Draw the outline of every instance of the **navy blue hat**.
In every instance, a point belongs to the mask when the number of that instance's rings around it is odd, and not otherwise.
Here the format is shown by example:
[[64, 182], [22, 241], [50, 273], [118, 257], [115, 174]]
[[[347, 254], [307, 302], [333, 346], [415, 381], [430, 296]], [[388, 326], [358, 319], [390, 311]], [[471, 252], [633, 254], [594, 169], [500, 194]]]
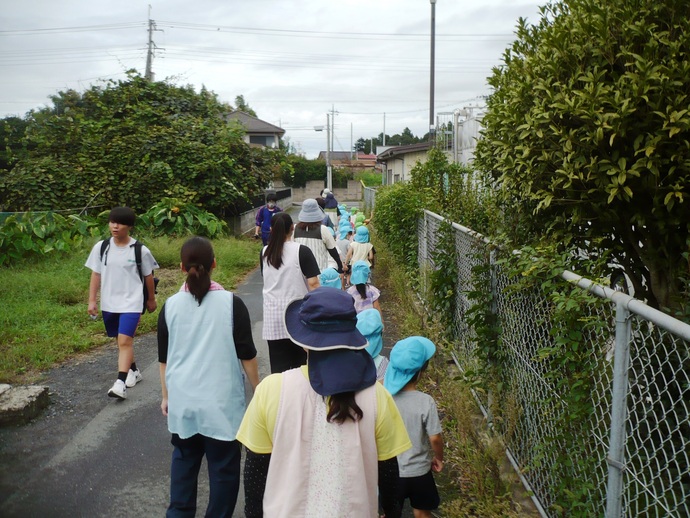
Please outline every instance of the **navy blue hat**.
[[327, 396], [344, 392], [357, 392], [376, 383], [376, 368], [372, 358], [366, 351], [368, 343], [366, 339], [357, 329], [357, 316], [352, 296], [343, 291], [325, 287], [321, 287], [290, 303], [285, 312], [285, 325], [292, 341], [309, 350], [308, 367], [311, 387], [320, 395]]

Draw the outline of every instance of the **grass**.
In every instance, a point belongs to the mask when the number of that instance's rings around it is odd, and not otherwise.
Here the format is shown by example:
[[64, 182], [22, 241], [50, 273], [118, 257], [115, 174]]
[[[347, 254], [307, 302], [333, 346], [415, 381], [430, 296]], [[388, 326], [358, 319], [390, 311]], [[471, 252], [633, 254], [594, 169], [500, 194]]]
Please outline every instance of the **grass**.
[[433, 357], [429, 367], [421, 379], [420, 389], [434, 397], [437, 403], [442, 423], [445, 446], [445, 459], [443, 472], [435, 477], [441, 495], [442, 503], [437, 515], [451, 517], [478, 517], [487, 518], [533, 516], [531, 512], [523, 512], [518, 501], [527, 497], [520, 488], [515, 494], [514, 480], [507, 479], [500, 469], [505, 460], [503, 448], [497, 440], [486, 433], [482, 415], [477, 406], [466, 383], [462, 381], [456, 368], [450, 362], [450, 345], [443, 342], [438, 324], [426, 316], [411, 286], [410, 276], [394, 259], [383, 243], [373, 233], [377, 254], [375, 285], [381, 290], [384, 297], [382, 305], [394, 308], [394, 312], [386, 312], [385, 306], [386, 333], [394, 333], [394, 338], [399, 339], [412, 335], [426, 336], [437, 344], [437, 354]]
[[[56, 255], [40, 260], [28, 261], [20, 265], [3, 269], [3, 282], [0, 287], [0, 383], [21, 383], [29, 380], [40, 371], [69, 358], [110, 341], [105, 334], [101, 319], [92, 322], [86, 314], [90, 271], [83, 266], [90, 250], [86, 248], [66, 255]], [[260, 242], [244, 239], [227, 238], [213, 241], [218, 267], [212, 278], [228, 289], [233, 289], [258, 263]], [[179, 267], [179, 251], [185, 238], [157, 238], [144, 240], [161, 266], [156, 275], [160, 279], [157, 298], [159, 309], [167, 298], [178, 291], [185, 278]], [[158, 312], [144, 314], [138, 329], [139, 334], [155, 331]]]
[[382, 185], [382, 174], [372, 169], [369, 170], [354, 172], [354, 179], [359, 181], [363, 181], [367, 187], [373, 187]]

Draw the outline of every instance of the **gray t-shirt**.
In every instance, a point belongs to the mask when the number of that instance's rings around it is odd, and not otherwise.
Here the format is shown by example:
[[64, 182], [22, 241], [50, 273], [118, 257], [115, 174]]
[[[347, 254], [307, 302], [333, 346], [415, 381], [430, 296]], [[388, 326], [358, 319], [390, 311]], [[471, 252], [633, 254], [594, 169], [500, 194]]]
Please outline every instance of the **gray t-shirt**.
[[401, 391], [392, 396], [402, 417], [411, 442], [413, 447], [397, 456], [400, 477], [410, 478], [424, 475], [430, 471], [433, 457], [429, 437], [441, 433], [441, 428], [436, 403], [432, 397], [416, 390], [410, 391]]

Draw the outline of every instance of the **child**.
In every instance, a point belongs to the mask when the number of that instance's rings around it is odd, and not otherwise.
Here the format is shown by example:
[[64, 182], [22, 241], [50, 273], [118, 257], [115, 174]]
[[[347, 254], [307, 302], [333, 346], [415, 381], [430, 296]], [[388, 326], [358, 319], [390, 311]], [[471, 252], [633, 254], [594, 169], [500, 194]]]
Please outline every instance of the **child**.
[[379, 303], [380, 291], [368, 282], [370, 274], [370, 268], [366, 261], [357, 261], [352, 266], [350, 279], [352, 286], [346, 290], [353, 298], [356, 311], [358, 313], [366, 309], [371, 308], [381, 311]]
[[383, 325], [380, 312], [372, 308], [363, 311], [357, 314], [357, 322], [356, 327], [365, 337], [369, 344], [366, 349], [373, 359], [377, 370], [377, 381], [383, 383], [386, 370], [389, 363], [388, 359], [381, 354], [383, 343], [382, 337]]
[[417, 390], [417, 384], [430, 359], [435, 354], [435, 345], [425, 337], [412, 336], [396, 343], [391, 352], [389, 364], [383, 384], [390, 392], [403, 418], [408, 434], [413, 445], [411, 449], [398, 455], [400, 477], [399, 484], [399, 497], [401, 504], [409, 497], [415, 518], [432, 517], [431, 511], [439, 508], [440, 498], [433, 478], [432, 471], [439, 473], [443, 467], [443, 442], [436, 404], [432, 397]]
[[267, 203], [257, 211], [255, 219], [255, 232], [254, 237], [256, 238], [261, 237], [263, 245], [267, 245], [268, 240], [270, 233], [271, 220], [274, 215], [282, 211], [282, 209], [276, 205], [277, 198], [276, 194], [271, 193], [266, 196]]
[[[135, 212], [129, 207], [116, 207], [109, 212], [109, 229], [112, 236], [109, 240], [109, 244], [101, 256], [101, 247], [104, 241], [99, 241], [92, 249], [85, 266], [92, 270], [89, 291], [88, 314], [95, 318], [98, 314], [97, 297], [100, 288], [101, 295], [100, 299], [102, 316], [108, 337], [116, 337], [119, 350], [118, 363], [118, 377], [107, 395], [122, 400], [126, 399], [126, 389], [133, 387], [142, 380], [142, 376], [134, 361], [133, 338], [139, 322], [144, 303], [143, 288], [136, 259], [134, 243], [137, 242], [129, 234], [135, 223]], [[153, 276], [153, 270], [159, 267], [146, 245], [141, 247], [141, 272], [148, 289], [149, 297], [146, 303], [146, 309], [152, 313], [157, 308]]]
[[245, 411], [245, 374], [254, 389], [259, 383], [257, 353], [252, 336], [252, 327], [247, 307], [241, 299], [212, 280], [212, 272], [217, 265], [212, 245], [206, 238], [195, 236], [186, 241], [180, 251], [181, 269], [187, 276], [182, 289], [165, 302], [158, 319], [158, 352], [162, 393], [161, 410], [167, 421], [173, 447], [171, 466], [170, 499], [167, 516], [193, 516], [197, 501], [198, 474], [204, 456], [207, 462], [210, 493], [206, 516], [232, 516], [235, 507], [240, 484], [241, 445], [236, 439], [236, 433]]
[[344, 265], [351, 244], [351, 240], [353, 235], [353, 231], [352, 226], [347, 222], [343, 223], [345, 224], [339, 226], [339, 238], [336, 242], [336, 246], [338, 249], [339, 254]]
[[369, 232], [366, 226], [361, 226], [356, 229], [353, 242], [350, 245], [344, 265], [348, 266], [358, 261], [366, 261], [370, 268], [373, 264], [375, 251], [373, 246], [369, 241]]
[[335, 288], [341, 291], [342, 287], [341, 277], [337, 270], [333, 268], [326, 268], [319, 276], [320, 286], [322, 286]]

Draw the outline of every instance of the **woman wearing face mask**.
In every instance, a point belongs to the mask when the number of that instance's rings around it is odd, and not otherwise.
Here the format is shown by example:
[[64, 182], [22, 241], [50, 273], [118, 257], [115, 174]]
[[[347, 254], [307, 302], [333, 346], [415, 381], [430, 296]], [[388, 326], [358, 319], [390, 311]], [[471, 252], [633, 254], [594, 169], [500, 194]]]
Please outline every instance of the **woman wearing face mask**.
[[257, 238], [261, 235], [263, 245], [267, 245], [269, 236], [270, 234], [271, 220], [274, 215], [282, 211], [282, 209], [276, 205], [277, 198], [275, 194], [272, 193], [267, 195], [266, 200], [267, 200], [267, 204], [260, 208], [257, 212], [255, 220], [256, 225], [255, 230], [255, 238]]

